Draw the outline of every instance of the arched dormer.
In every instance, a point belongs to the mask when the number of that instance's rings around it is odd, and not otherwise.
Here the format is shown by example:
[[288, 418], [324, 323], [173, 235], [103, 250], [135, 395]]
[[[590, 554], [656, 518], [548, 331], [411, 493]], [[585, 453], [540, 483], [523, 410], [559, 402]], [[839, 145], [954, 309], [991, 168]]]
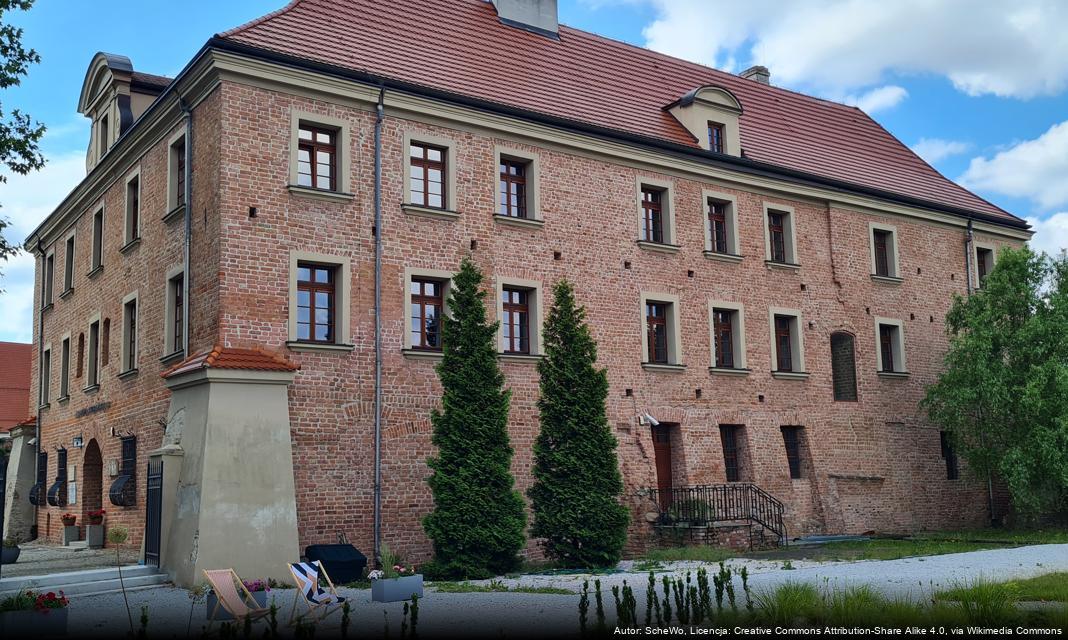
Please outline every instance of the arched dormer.
[[741, 104], [732, 92], [719, 86], [705, 85], [689, 92], [676, 101], [665, 107], [698, 141], [702, 148], [735, 156], [741, 156], [739, 118], [743, 111]]

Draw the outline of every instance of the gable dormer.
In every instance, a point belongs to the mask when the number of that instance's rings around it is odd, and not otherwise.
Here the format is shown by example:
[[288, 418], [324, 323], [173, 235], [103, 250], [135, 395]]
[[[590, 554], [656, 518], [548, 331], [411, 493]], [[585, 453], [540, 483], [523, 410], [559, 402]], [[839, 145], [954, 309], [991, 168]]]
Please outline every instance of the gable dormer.
[[86, 74], [79, 101], [78, 111], [93, 122], [86, 160], [87, 171], [91, 171], [116, 141], [148, 107], [169, 83], [169, 79], [135, 72], [128, 57], [100, 52], [93, 57]]
[[734, 156], [741, 156], [739, 121], [742, 111], [742, 106], [734, 94], [724, 88], [712, 85], [707, 85], [692, 90], [675, 102], [665, 107], [698, 141], [702, 148]]

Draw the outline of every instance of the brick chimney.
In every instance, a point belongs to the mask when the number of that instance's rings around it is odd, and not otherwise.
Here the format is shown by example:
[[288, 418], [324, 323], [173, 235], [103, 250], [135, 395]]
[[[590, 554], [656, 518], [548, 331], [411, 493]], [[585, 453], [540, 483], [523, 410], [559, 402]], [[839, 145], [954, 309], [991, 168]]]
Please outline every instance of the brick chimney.
[[759, 65], [755, 65], [739, 73], [740, 77], [758, 82], [766, 85], [770, 85], [770, 72], [767, 67]]
[[558, 19], [557, 0], [490, 0], [494, 6], [501, 22], [505, 24], [555, 38], [558, 36]]

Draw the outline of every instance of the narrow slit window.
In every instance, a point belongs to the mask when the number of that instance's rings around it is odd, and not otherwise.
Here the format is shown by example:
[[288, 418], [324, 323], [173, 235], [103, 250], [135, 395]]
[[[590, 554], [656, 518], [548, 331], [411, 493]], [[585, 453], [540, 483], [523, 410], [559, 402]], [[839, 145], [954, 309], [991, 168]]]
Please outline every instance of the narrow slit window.
[[798, 479], [802, 478], [801, 450], [801, 427], [793, 426], [782, 426], [781, 430], [784, 441], [790, 479]]
[[140, 181], [139, 177], [135, 177], [127, 183], [126, 208], [126, 218], [125, 239], [126, 243], [132, 242], [140, 237], [139, 225], [140, 223]]
[[739, 433], [742, 428], [737, 425], [719, 425], [721, 439], [725, 471], [725, 477], [727, 482], [737, 482], [741, 480], [741, 470], [739, 444]]
[[103, 221], [104, 212], [102, 208], [93, 215], [92, 244], [92, 270], [94, 271], [102, 266], [103, 246]]

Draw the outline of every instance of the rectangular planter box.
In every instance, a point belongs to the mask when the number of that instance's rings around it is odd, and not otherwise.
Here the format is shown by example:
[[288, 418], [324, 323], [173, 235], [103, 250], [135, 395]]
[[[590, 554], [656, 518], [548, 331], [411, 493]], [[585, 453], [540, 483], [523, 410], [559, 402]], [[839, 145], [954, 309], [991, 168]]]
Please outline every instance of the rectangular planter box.
[[86, 540], [89, 548], [95, 549], [104, 548], [104, 534], [105, 530], [104, 525], [100, 524], [96, 525], [90, 524], [86, 526]]
[[63, 636], [67, 635], [68, 608], [46, 610], [44, 613], [35, 610], [21, 611], [10, 611], [0, 613], [0, 637], [6, 638]]
[[[206, 619], [211, 620], [213, 612], [218, 602], [217, 596], [211, 591], [209, 591], [206, 598]], [[265, 591], [252, 592], [253, 599], [257, 602], [259, 606], [265, 608], [267, 605], [269, 592]], [[217, 621], [228, 621], [234, 619], [226, 609], [220, 606], [214, 618]]]
[[63, 526], [63, 545], [68, 545], [72, 542], [78, 541], [81, 539], [80, 534], [80, 528], [76, 525], [74, 526]]
[[372, 580], [371, 586], [372, 594], [372, 600], [376, 602], [395, 602], [410, 599], [413, 594], [423, 598], [423, 577], [420, 573], [416, 575], [385, 579]]

